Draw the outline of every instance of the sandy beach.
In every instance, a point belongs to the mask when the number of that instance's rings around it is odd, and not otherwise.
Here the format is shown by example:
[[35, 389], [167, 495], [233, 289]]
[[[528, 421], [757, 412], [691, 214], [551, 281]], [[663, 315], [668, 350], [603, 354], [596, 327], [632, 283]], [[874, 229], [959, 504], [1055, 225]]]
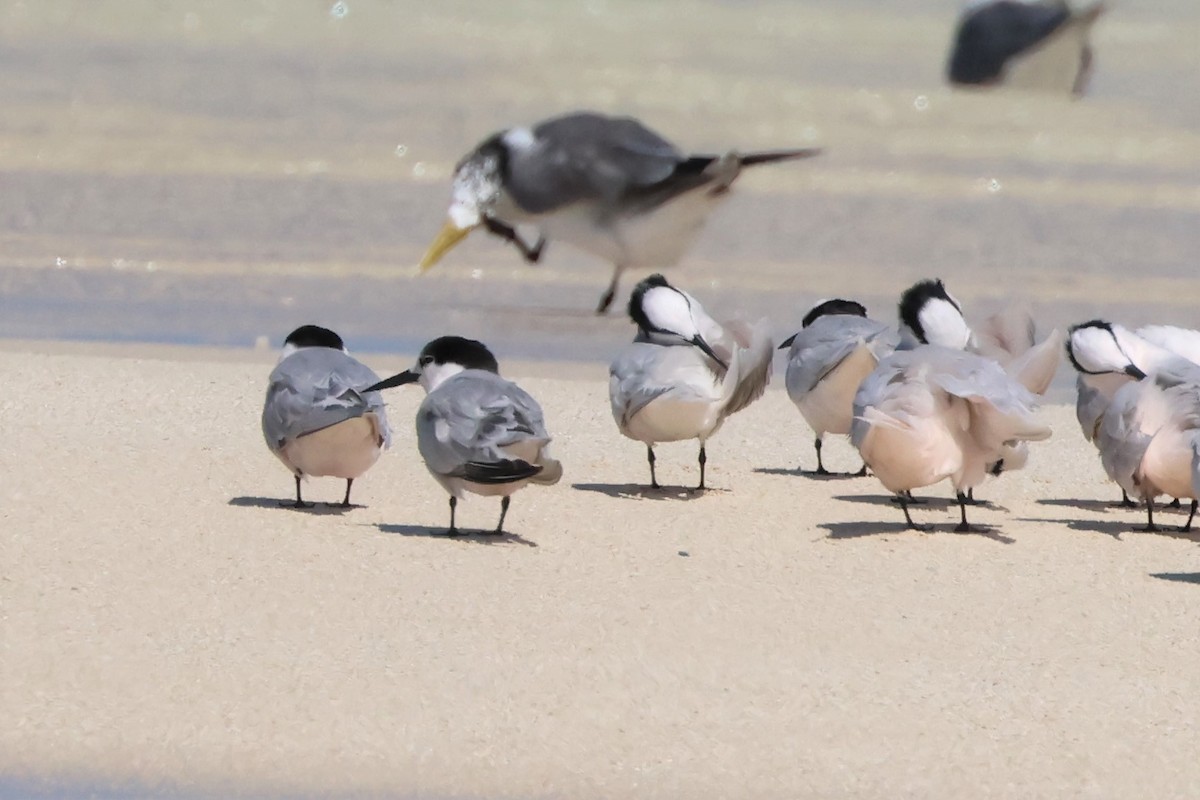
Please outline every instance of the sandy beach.
[[[982, 534], [955, 534], [947, 486], [918, 493], [934, 500], [914, 513], [936, 532], [909, 533], [873, 478], [818, 480], [795, 471], [812, 463], [810, 435], [780, 387], [728, 423], [709, 446], [709, 493], [648, 492], [641, 446], [620, 437], [609, 415], [603, 370], [585, 365], [548, 378], [544, 365], [505, 370], [541, 400], [567, 476], [554, 488], [531, 487], [515, 496], [506, 537], [443, 538], [447, 500], [417, 458], [411, 425], [419, 388], [389, 394], [396, 445], [355, 488], [356, 508], [300, 512], [276, 506], [292, 492], [291, 478], [261, 442], [258, 418], [271, 355], [183, 350], [10, 343], [0, 350], [0, 369], [8, 377], [0, 497], [3, 678], [0, 773], [17, 782], [7, 793], [167, 795], [478, 797], [1182, 797], [1196, 794], [1200, 773], [1194, 754], [1200, 707], [1191, 678], [1200, 650], [1193, 623], [1200, 571], [1196, 538], [1133, 532], [1145, 517], [1109, 506], [1115, 495], [1065, 405], [1044, 409], [1056, 437], [1035, 449], [1029, 470], [987, 483], [979, 493], [993, 505], [972, 510]], [[696, 482], [693, 445], [662, 446], [659, 478], [672, 486]], [[494, 526], [497, 501], [474, 497], [460, 508], [460, 525]], [[309, 500], [340, 501], [342, 482], [316, 479], [305, 486]], [[826, 451], [834, 468], [858, 466], [850, 447], [837, 440]], [[380, 373], [409, 365], [395, 356], [368, 360]]]
[[[1028, 303], [1042, 331], [1096, 317], [1198, 327], [1200, 234], [1200, 6], [1192, 0], [1113, 4], [1095, 30], [1095, 74], [1086, 99], [950, 90], [942, 76], [957, 0], [588, 0], [276, 2], [272, 0], [0, 0], [0, 402], [0, 800], [49, 797], [737, 798], [1115, 798], [1199, 796], [1196, 602], [1200, 597], [1200, 536], [1137, 533], [1145, 514], [1122, 510], [1066, 404], [1043, 409], [1057, 435], [1034, 448], [1029, 470], [984, 485], [977, 534], [957, 534], [948, 485], [913, 513], [935, 532], [910, 533], [874, 478], [815, 480], [810, 433], [776, 381], [764, 399], [730, 421], [709, 446], [709, 493], [648, 492], [644, 449], [619, 435], [607, 409], [606, 364], [634, 332], [624, 314], [592, 315], [609, 267], [558, 241], [535, 268], [494, 239], [476, 233], [427, 276], [415, 264], [444, 219], [454, 163], [491, 131], [580, 108], [634, 115], [690, 153], [821, 145], [820, 159], [747, 172], [670, 278], [719, 318], [766, 319], [782, 339], [818, 298], [852, 296], [890, 323], [899, 291], [919, 278], [944, 277], [974, 323], [1013, 299]], [[293, 480], [264, 446], [258, 424], [265, 384], [283, 334], [306, 322], [331, 326], [380, 374], [407, 367], [423, 341], [451, 332], [483, 339], [544, 407], [565, 479], [515, 496], [504, 537], [445, 538], [447, 498], [418, 460], [411, 426], [419, 389], [389, 394], [396, 445], [354, 489], [354, 509], [284, 510]], [[698, 481], [694, 444], [660, 447], [659, 479], [678, 488]], [[491, 528], [499, 502], [473, 498], [458, 508], [461, 526]], [[305, 487], [308, 500], [340, 501], [343, 483], [317, 479]], [[857, 456], [836, 438], [825, 451], [832, 469], [857, 469]], [[1073, 380], [1064, 364], [1050, 397], [1067, 402]]]

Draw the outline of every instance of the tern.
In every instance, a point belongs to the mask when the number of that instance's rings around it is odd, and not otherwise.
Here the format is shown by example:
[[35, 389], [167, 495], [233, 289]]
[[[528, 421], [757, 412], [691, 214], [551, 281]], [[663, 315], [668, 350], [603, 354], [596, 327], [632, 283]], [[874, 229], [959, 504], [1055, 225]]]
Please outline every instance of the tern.
[[[528, 263], [538, 262], [547, 241], [558, 239], [613, 263], [613, 276], [596, 312], [605, 313], [613, 301], [621, 274], [628, 268], [661, 268], [676, 265], [716, 205], [723, 199], [743, 167], [811, 157], [821, 152], [816, 147], [741, 154], [732, 150], [719, 155], [688, 155], [635, 119], [582, 111], [545, 120], [529, 127], [514, 127], [491, 135], [458, 162], [453, 179], [449, 217], [420, 262], [421, 271], [429, 269], [478, 226], [514, 245]], [[516, 231], [520, 225], [535, 227], [540, 234], [535, 244], [529, 246]]]
[[[893, 351], [899, 342], [896, 329], [870, 319], [864, 306], [853, 300], [833, 299], [818, 303], [806, 313], [801, 322], [801, 330], [780, 344], [779, 349], [787, 349], [786, 387], [789, 396], [815, 434], [816, 475], [833, 475], [824, 466], [822, 458], [823, 435], [827, 433], [848, 434], [852, 423], [854, 396], [860, 384], [876, 367], [880, 359]], [[854, 476], [866, 475], [865, 466]]]
[[633, 291], [627, 309], [638, 330], [633, 342], [618, 353], [610, 368], [609, 393], [612, 413], [622, 435], [646, 445], [652, 488], [660, 488], [656, 478], [654, 444], [698, 439], [700, 480], [696, 490], [705, 490], [706, 443], [730, 415], [745, 408], [764, 393], [771, 375], [773, 345], [764, 321], [753, 327], [741, 322], [716, 323], [693, 296], [669, 284], [661, 274], [654, 274], [640, 282]]
[[971, 0], [965, 6], [958, 23], [947, 68], [949, 83], [968, 86], [997, 85], [1069, 93], [1078, 96], [1084, 93], [1092, 71], [1093, 56], [1090, 41], [1091, 28], [1106, 8], [1102, 1], [1080, 9], [1073, 9], [1063, 0]]
[[456, 505], [465, 492], [502, 498], [500, 518], [494, 533], [501, 535], [512, 494], [531, 483], [551, 486], [560, 481], [562, 465], [548, 454], [550, 440], [541, 407], [524, 389], [500, 376], [496, 358], [482, 342], [457, 336], [442, 336], [425, 344], [414, 367], [373, 385], [368, 390], [379, 390], [419, 382], [427, 393], [416, 414], [417, 446], [429, 472], [449, 494], [450, 524], [447, 535], [461, 535], [455, 520]]
[[1077, 415], [1085, 434], [1098, 448], [1106, 474], [1121, 486], [1125, 502], [1130, 496], [1141, 497], [1147, 505], [1148, 530], [1157, 530], [1153, 520], [1153, 502], [1160, 493], [1193, 500], [1185, 530], [1189, 530], [1200, 493], [1200, 380], [1200, 366], [1120, 326], [1103, 320], [1092, 320], [1072, 327], [1067, 346], [1068, 358], [1079, 373], [1080, 396], [1077, 405]]
[[[1008, 375], [1035, 395], [1045, 395], [1061, 362], [1062, 334], [1057, 328], [1041, 341], [1037, 342], [1034, 322], [1028, 310], [1019, 304], [1009, 306], [985, 319], [978, 329], [972, 329], [965, 320], [960, 302], [950, 294], [941, 280], [925, 280], [913, 285], [902, 296], [900, 310], [902, 337], [909, 337], [909, 344], [934, 344], [955, 349], [962, 349], [988, 358], [1000, 364]], [[988, 466], [988, 473], [997, 477], [1003, 472], [1021, 469], [1028, 463], [1028, 445], [1021, 440], [1003, 447], [997, 460]], [[968, 502], [974, 502], [973, 488], [967, 492]]]
[[897, 494], [908, 527], [918, 529], [908, 511], [911, 490], [951, 479], [962, 515], [957, 531], [971, 531], [966, 515], [967, 492], [982, 481], [993, 466], [1014, 443], [1047, 439], [1052, 431], [1033, 417], [1038, 398], [992, 359], [961, 349], [971, 338], [957, 302], [943, 291], [919, 303], [912, 296], [930, 291], [926, 281], [907, 290], [901, 301], [901, 348], [881, 361], [856, 392], [850, 438], [867, 465], [888, 490]]
[[348, 481], [342, 507], [349, 507], [352, 483], [376, 462], [382, 450], [390, 446], [391, 436], [381, 396], [367, 387], [379, 380], [378, 375], [348, 354], [340, 336], [329, 329], [305, 324], [288, 335], [278, 362], [270, 375], [262, 417], [262, 430], [268, 447], [295, 476], [296, 500], [288, 505], [299, 509], [313, 506], [301, 499], [301, 479], [310, 476], [335, 476]]

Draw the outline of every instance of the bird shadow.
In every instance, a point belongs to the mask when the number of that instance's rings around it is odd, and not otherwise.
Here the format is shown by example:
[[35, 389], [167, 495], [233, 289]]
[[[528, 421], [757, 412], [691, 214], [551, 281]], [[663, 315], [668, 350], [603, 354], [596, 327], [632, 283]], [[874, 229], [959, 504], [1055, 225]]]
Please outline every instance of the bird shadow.
[[[899, 506], [899, 499], [894, 495], [835, 495], [832, 499], [848, 502], [854, 502], [878, 505]], [[941, 510], [952, 508], [957, 509], [959, 504], [956, 499], [933, 496], [918, 497], [908, 503], [911, 508], [923, 508]], [[982, 508], [1007, 513], [1009, 509], [991, 501], [978, 499], [967, 503], [968, 508]]]
[[829, 532], [826, 538], [836, 540], [854, 539], [877, 535], [911, 533], [937, 534], [950, 533], [956, 536], [974, 535], [1004, 544], [1013, 544], [1016, 540], [1000, 533], [995, 527], [972, 524], [970, 531], [961, 532], [955, 531], [953, 526], [946, 528], [940, 526], [924, 531], [914, 531], [904, 523], [846, 522], [831, 522], [818, 525]]
[[802, 468], [777, 468], [763, 467], [752, 470], [760, 474], [802, 477], [818, 481], [838, 481], [864, 477], [855, 473], [839, 473], [835, 472], [819, 473], [813, 470], [806, 470]]
[[380, 523], [375, 526], [383, 533], [403, 536], [442, 539], [449, 541], [486, 545], [517, 544], [529, 547], [538, 547], [538, 544], [515, 533], [505, 532], [499, 534], [489, 531], [473, 531], [460, 528], [458, 535], [449, 535], [446, 528], [414, 525]]
[[1133, 508], [1123, 507], [1119, 501], [1109, 501], [1069, 498], [1043, 498], [1036, 501], [1040, 505], [1059, 507], [1077, 508], [1083, 510], [1106, 512], [1114, 510], [1134, 510]]
[[1174, 527], [1160, 527], [1154, 531], [1144, 531], [1144, 522], [1133, 518], [1113, 520], [1032, 518], [1020, 518], [1021, 521], [1062, 525], [1071, 530], [1104, 534], [1122, 542], [1122, 533], [1139, 534], [1181, 539], [1200, 543], [1200, 529], [1184, 531]]
[[1185, 583], [1200, 584], [1200, 573], [1150, 573], [1151, 577], [1162, 580]]
[[355, 504], [344, 506], [339, 503], [333, 503], [315, 502], [310, 506], [299, 508], [293, 505], [294, 500], [252, 496], [238, 496], [230, 499], [227, 505], [239, 507], [273, 509], [283, 511], [299, 512], [320, 515], [339, 515], [357, 509], [365, 508], [366, 506]]
[[[872, 505], [893, 506], [899, 505], [895, 495], [878, 495], [866, 494], [864, 495], [834, 495], [832, 499], [848, 502], [863, 503]], [[942, 510], [952, 507], [957, 508], [957, 502], [940, 497], [919, 497], [914, 501], [910, 501], [910, 508], [925, 508]]]
[[699, 490], [693, 487], [661, 486], [657, 488], [640, 484], [573, 483], [572, 488], [582, 491], [599, 493], [616, 498], [636, 498], [656, 500], [670, 500], [687, 501], [694, 500], [708, 493], [723, 492], [727, 490], [708, 487], [703, 490]]
[[[1102, 512], [1116, 511], [1133, 513], [1139, 510], [1144, 514], [1145, 506], [1141, 503], [1136, 503], [1131, 506], [1124, 505], [1119, 501], [1108, 501], [1089, 499], [1063, 498], [1044, 498], [1035, 501], [1039, 504], [1050, 506], [1077, 508], [1083, 510]], [[1155, 513], [1188, 513], [1187, 505], [1174, 506], [1167, 503], [1155, 503]]]
[[1122, 533], [1132, 532], [1135, 528], [1129, 521], [1078, 519], [1060, 519], [1021, 517], [1016, 521], [1036, 523], [1060, 525], [1074, 531], [1104, 534], [1120, 542]]

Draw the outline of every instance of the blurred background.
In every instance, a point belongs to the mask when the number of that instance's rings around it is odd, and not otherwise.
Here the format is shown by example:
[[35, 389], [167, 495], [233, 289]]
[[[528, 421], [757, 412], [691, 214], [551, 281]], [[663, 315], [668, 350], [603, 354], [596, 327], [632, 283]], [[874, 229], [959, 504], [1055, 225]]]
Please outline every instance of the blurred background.
[[1200, 326], [1200, 3], [1184, 0], [1115, 4], [1094, 29], [1095, 72], [1084, 100], [1017, 92], [950, 90], [942, 74], [959, 7], [955, 0], [851, 0], [764, 2], [725, 0], [510, 0], [502, 2], [339, 0], [0, 0], [0, 337], [160, 342], [273, 348], [298, 324], [316, 322], [341, 331], [352, 351], [413, 352], [430, 337], [451, 332], [484, 338], [501, 357], [604, 362], [633, 334], [621, 296], [608, 319], [590, 313], [611, 272], [601, 260], [552, 241], [540, 265], [530, 267], [500, 241], [478, 233], [420, 278], [414, 265], [443, 220], [455, 161], [494, 130], [581, 108], [632, 114], [686, 150], [714, 152], [816, 144], [827, 148], [822, 158], [747, 172], [671, 278], [720, 316], [770, 317], [780, 337], [793, 331], [810, 303], [836, 294], [865, 300], [875, 317], [891, 321], [898, 292], [918, 277], [943, 277], [974, 319], [1015, 297], [1029, 300], [1044, 327], [1099, 316]]

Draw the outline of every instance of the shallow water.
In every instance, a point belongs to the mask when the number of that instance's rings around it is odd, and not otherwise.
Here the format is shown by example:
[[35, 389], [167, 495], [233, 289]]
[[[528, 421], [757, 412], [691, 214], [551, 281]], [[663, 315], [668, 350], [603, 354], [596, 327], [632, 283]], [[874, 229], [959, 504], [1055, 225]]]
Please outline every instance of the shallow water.
[[817, 143], [828, 149], [820, 159], [748, 172], [672, 277], [720, 316], [768, 317], [783, 337], [815, 299], [837, 294], [863, 298], [876, 316], [890, 319], [896, 294], [914, 278], [942, 276], [977, 318], [1013, 297], [1030, 301], [1044, 327], [1101, 315], [1136, 324], [1154, 319], [1195, 327], [1200, 286], [1200, 98], [1193, 87], [1200, 68], [1200, 7], [1185, 0], [1116, 7], [1096, 28], [1096, 70], [1089, 96], [1081, 102], [1023, 93], [950, 92], [940, 78], [956, 4], [933, 0], [881, 2], [512, 2], [503, 4], [366, 2], [288, 4], [277, 2], [104, 2], [0, 2], [0, 336], [147, 341], [252, 346], [312, 320], [333, 326], [359, 351], [414, 351], [426, 338], [451, 331], [484, 338], [504, 357], [605, 361], [633, 331], [620, 313], [598, 320], [589, 313], [609, 277], [606, 264], [552, 242], [541, 265], [528, 267], [505, 245], [477, 233], [426, 277], [413, 267], [444, 215], [449, 173], [458, 157], [491, 130], [581, 106], [632, 113], [684, 146], [706, 151]]

